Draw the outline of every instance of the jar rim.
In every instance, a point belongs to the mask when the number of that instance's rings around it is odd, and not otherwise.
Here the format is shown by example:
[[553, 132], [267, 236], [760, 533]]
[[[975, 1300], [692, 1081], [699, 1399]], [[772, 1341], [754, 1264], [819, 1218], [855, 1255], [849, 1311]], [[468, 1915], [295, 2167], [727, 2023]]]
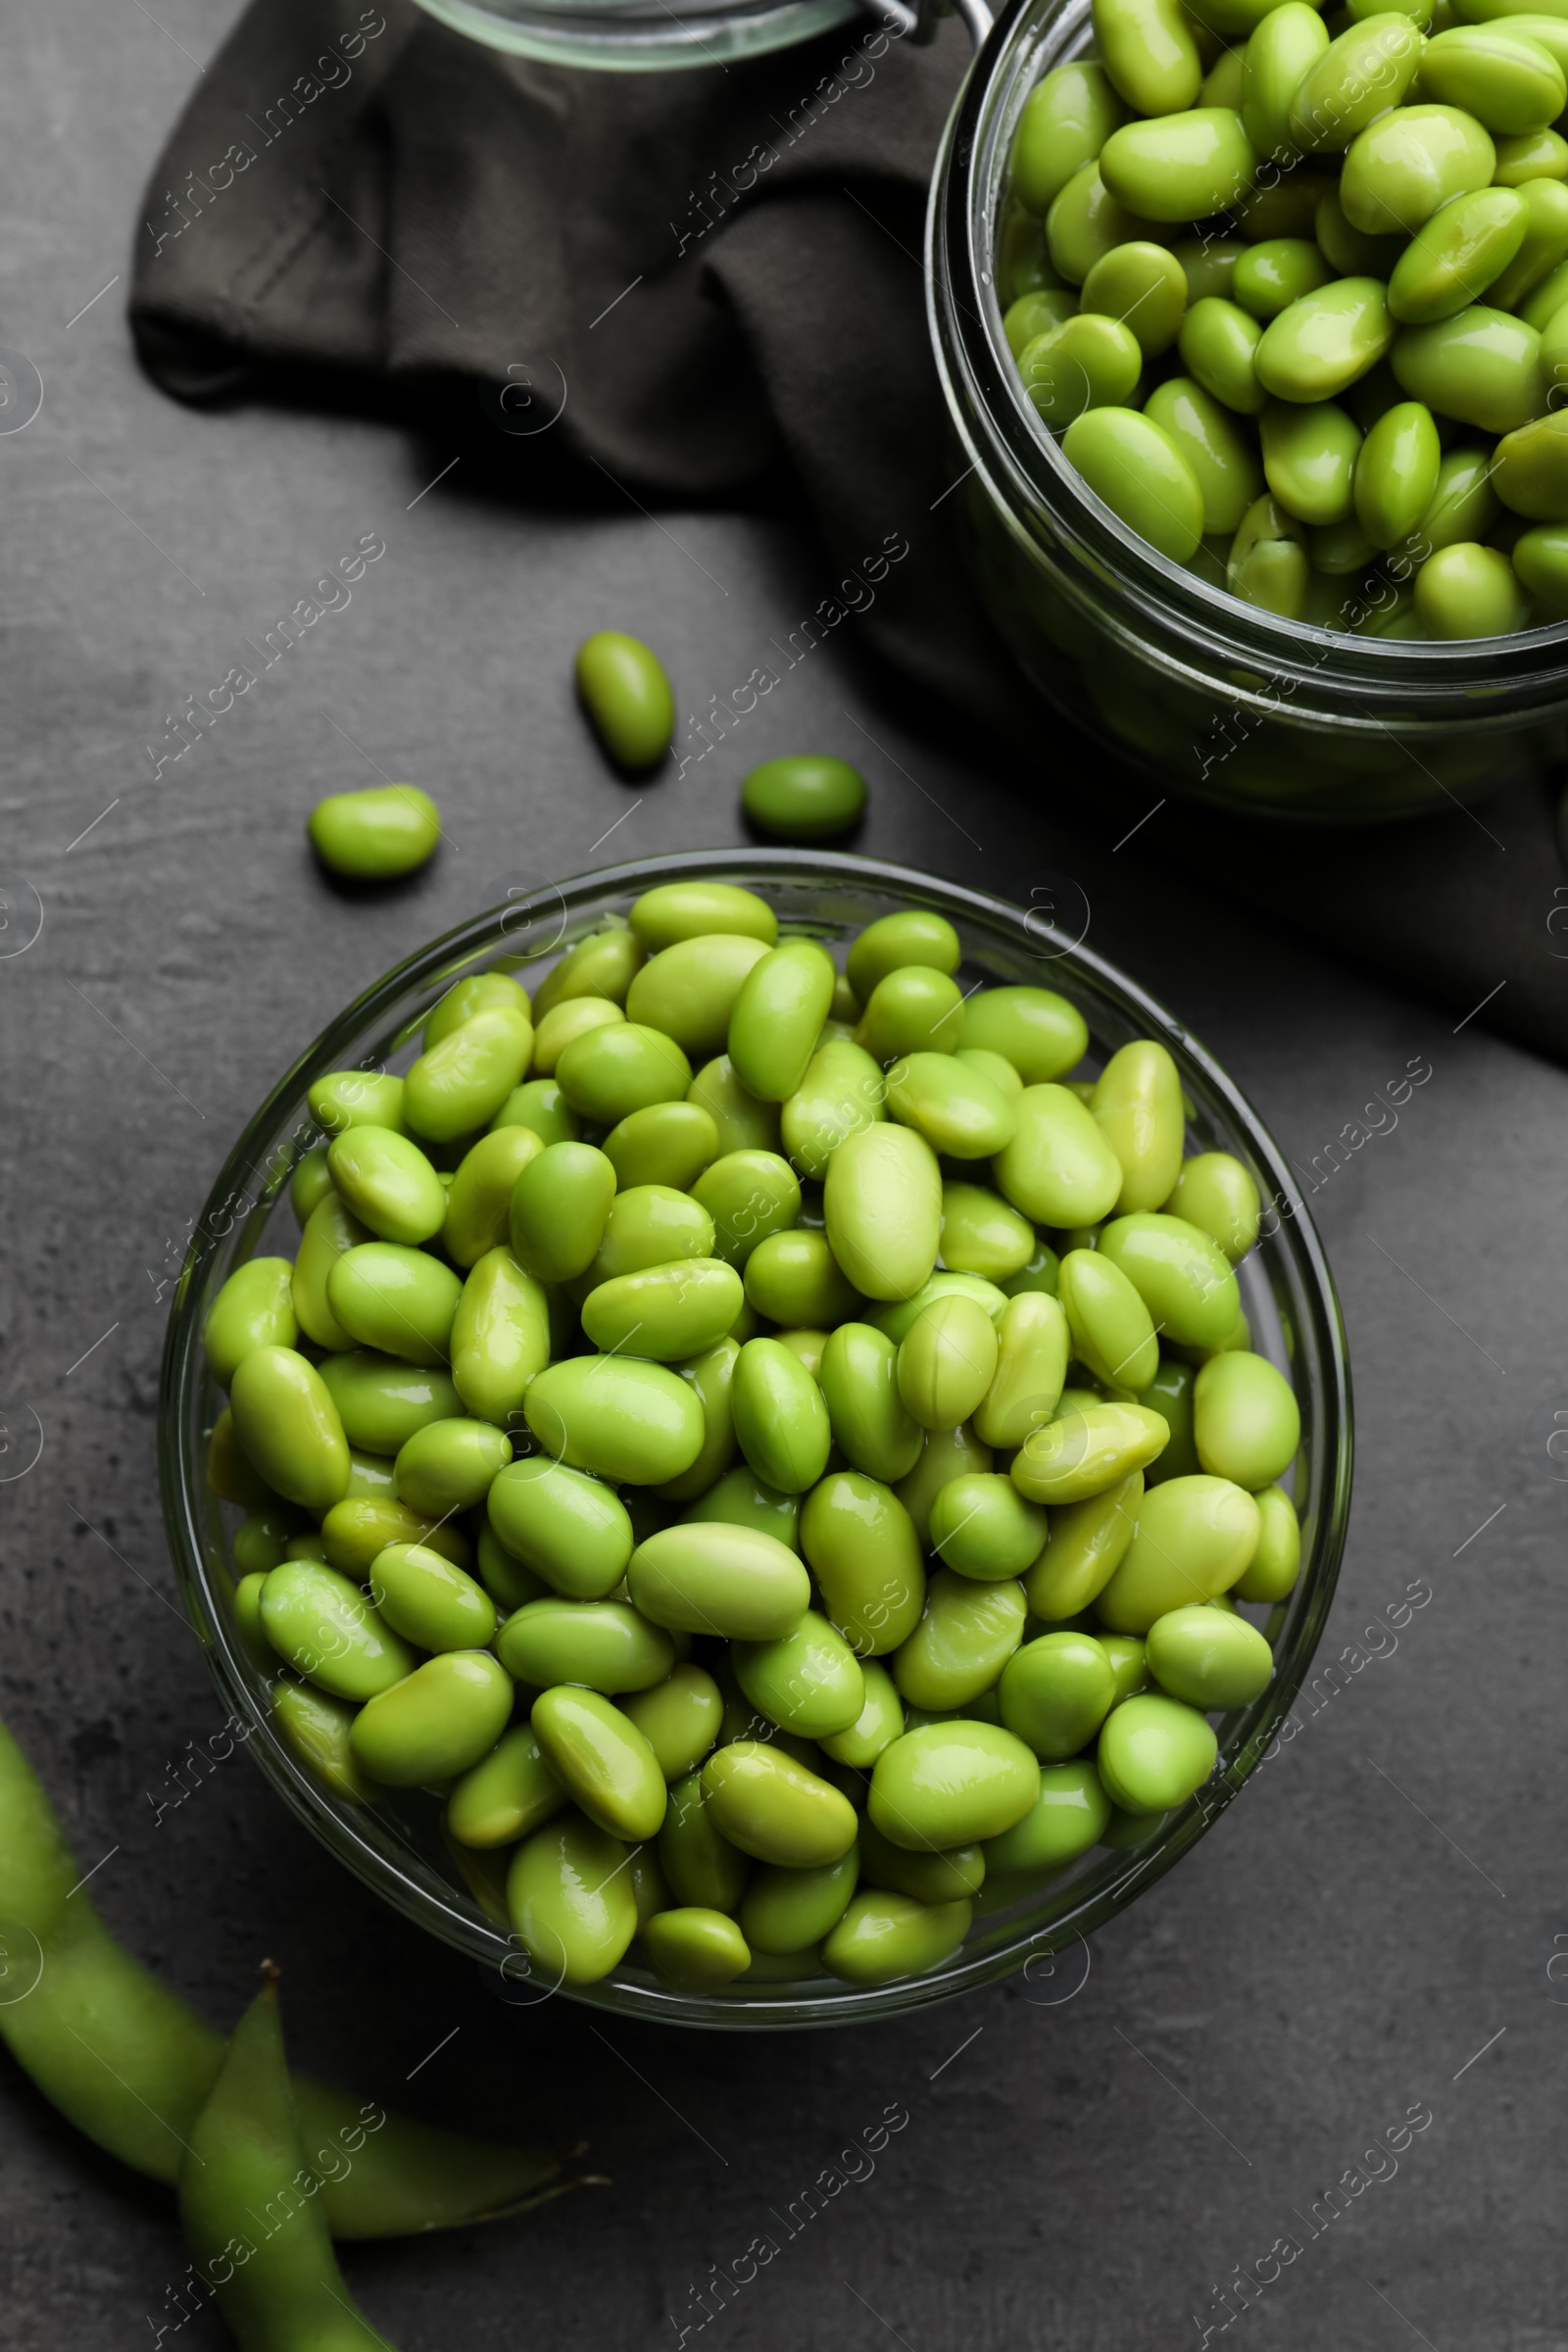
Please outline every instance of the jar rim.
[[450, 29], [503, 52], [557, 65], [620, 73], [695, 69], [800, 45], [858, 19], [872, 22], [858, 0], [703, 0], [676, 13], [659, 0], [417, 0], [417, 5]]
[[933, 178], [927, 215], [926, 274], [928, 324], [947, 405], [966, 456], [1012, 525], [1067, 564], [1092, 602], [1108, 589], [1126, 613], [1163, 633], [1178, 633], [1220, 662], [1251, 659], [1282, 677], [1420, 694], [1424, 705], [1444, 696], [1474, 725], [1478, 698], [1498, 699], [1497, 725], [1513, 727], [1522, 713], [1568, 697], [1568, 619], [1504, 636], [1456, 640], [1385, 638], [1331, 630], [1247, 606], [1162, 555], [1114, 514], [1073, 469], [1028, 399], [1004, 334], [996, 275], [997, 226], [1014, 127], [1036, 80], [1034, 58], [1049, 47], [1052, 65], [1081, 54], [1089, 37], [1092, 0], [1009, 0], [970, 72], [949, 119]]

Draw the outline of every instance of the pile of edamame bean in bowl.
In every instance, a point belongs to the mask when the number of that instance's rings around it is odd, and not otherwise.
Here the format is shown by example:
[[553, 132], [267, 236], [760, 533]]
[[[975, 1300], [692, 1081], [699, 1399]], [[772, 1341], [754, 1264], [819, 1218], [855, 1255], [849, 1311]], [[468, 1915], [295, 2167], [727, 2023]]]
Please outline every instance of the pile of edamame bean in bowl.
[[567, 951], [531, 996], [501, 968], [460, 979], [432, 1009], [407, 1074], [337, 1072], [309, 1091], [326, 1135], [294, 1171], [298, 1256], [253, 1258], [226, 1279], [204, 1328], [209, 1366], [229, 1396], [213, 1429], [208, 1476], [246, 1515], [233, 1540], [239, 1637], [270, 1680], [278, 1733], [338, 1796], [372, 1806], [388, 1791], [434, 1791], [453, 1862], [549, 1984], [588, 1985], [630, 1957], [681, 1993], [821, 1977], [876, 1986], [941, 1967], [973, 1919], [1190, 1798], [1216, 1762], [1214, 1716], [1256, 1700], [1274, 1671], [1269, 1643], [1238, 1604], [1283, 1600], [1299, 1572], [1299, 1524], [1285, 1486], [1300, 1434], [1292, 1387], [1251, 1345], [1233, 1268], [1257, 1238], [1259, 1199], [1248, 1169], [1224, 1152], [1187, 1156], [1179, 1070], [1159, 1042], [1128, 1042], [1090, 1077], [1085, 1020], [1065, 996], [1033, 985], [959, 989], [959, 937], [940, 913], [910, 907], [868, 924], [844, 965], [744, 887], [691, 880], [657, 886]]
[[1328, 18], [1302, 0], [1094, 0], [1095, 58], [1050, 71], [1027, 99], [1015, 135], [997, 256], [1004, 330], [1034, 408], [1091, 489], [1152, 547], [1246, 604], [1325, 629], [1414, 639], [1482, 638], [1561, 621], [1568, 611], [1568, 19], [1518, 0], [1352, 0]]

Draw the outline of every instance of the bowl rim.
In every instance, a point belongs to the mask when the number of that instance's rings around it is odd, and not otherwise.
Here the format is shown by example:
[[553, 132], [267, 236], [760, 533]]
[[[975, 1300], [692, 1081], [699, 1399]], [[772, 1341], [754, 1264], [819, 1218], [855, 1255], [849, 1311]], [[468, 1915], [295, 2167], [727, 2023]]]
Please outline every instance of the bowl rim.
[[[758, 2031], [855, 2024], [954, 1998], [1063, 1949], [1111, 1918], [1183, 1857], [1246, 1785], [1290, 1710], [1315, 1653], [1333, 1599], [1347, 1533], [1353, 1454], [1351, 1381], [1343, 1316], [1323, 1247], [1281, 1149], [1241, 1091], [1177, 1015], [1116, 965], [1019, 904], [883, 859], [832, 849], [765, 847], [671, 853], [591, 870], [490, 907], [420, 947], [363, 991], [299, 1054], [270, 1089], [227, 1154], [192, 1233], [171, 1309], [159, 1391], [158, 1456], [165, 1521], [183, 1602], [232, 1722], [249, 1721], [246, 1742], [289, 1809], [372, 1891], [414, 1922], [501, 1976], [518, 2006], [534, 2006], [554, 1992], [620, 2014], [723, 2031]], [[1119, 1009], [1185, 1054], [1291, 1211], [1286, 1240], [1313, 1324], [1320, 1377], [1321, 1513], [1313, 1555], [1302, 1564], [1301, 1606], [1267, 1690], [1221, 1741], [1214, 1776], [1107, 1879], [1042, 1928], [929, 1975], [805, 2000], [762, 1982], [731, 1996], [687, 1995], [616, 1983], [537, 1989], [525, 1960], [508, 1967], [508, 1941], [494, 1926], [483, 1933], [411, 1847], [417, 1875], [395, 1875], [387, 1858], [359, 1832], [359, 1808], [339, 1804], [297, 1759], [254, 1698], [228, 1611], [214, 1606], [203, 1528], [205, 1466], [185, 1445], [202, 1371], [200, 1278], [240, 1219], [270, 1216], [299, 1154], [272, 1168], [253, 1199], [261, 1161], [278, 1158], [278, 1116], [304, 1103], [305, 1090], [409, 995], [561, 915], [558, 936], [524, 960], [552, 954], [573, 913], [672, 881], [857, 884], [1005, 930], [1038, 953], [1045, 942], [1064, 979], [1081, 970]], [[318, 1131], [309, 1117], [297, 1121], [290, 1144]]]

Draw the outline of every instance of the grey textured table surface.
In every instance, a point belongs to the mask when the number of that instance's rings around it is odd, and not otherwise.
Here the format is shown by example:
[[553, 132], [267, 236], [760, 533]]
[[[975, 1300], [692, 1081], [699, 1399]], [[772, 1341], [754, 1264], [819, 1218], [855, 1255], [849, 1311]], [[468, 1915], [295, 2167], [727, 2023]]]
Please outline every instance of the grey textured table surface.
[[[1114, 856], [1017, 793], [982, 749], [918, 740], [857, 658], [852, 622], [683, 778], [630, 790], [605, 773], [570, 703], [569, 654], [589, 628], [613, 621], [659, 644], [692, 710], [740, 682], [828, 586], [786, 525], [692, 514], [578, 520], [471, 502], [444, 453], [383, 425], [291, 414], [184, 415], [138, 380], [119, 315], [140, 176], [194, 72], [227, 24], [227, 0], [114, 10], [70, 0], [16, 26], [0, 109], [9, 197], [0, 342], [42, 370], [43, 412], [1, 443], [5, 861], [15, 905], [1, 968], [6, 1231], [1, 1390], [18, 1446], [37, 1415], [42, 1456], [0, 1492], [0, 1706], [46, 1775], [106, 1916], [139, 1953], [218, 2020], [236, 2014], [264, 1952], [284, 1963], [297, 2054], [445, 2120], [590, 2140], [611, 2181], [512, 2226], [349, 2254], [355, 2290], [400, 2345], [785, 2346], [1155, 2350], [1220, 2330], [1214, 2289], [1288, 2237], [1301, 2249], [1233, 2324], [1258, 2343], [1452, 2351], [1568, 2345], [1559, 2150], [1568, 2056], [1568, 1891], [1563, 1873], [1563, 1487], [1545, 1448], [1564, 1366], [1563, 1073], [1328, 962], [1252, 911], [1207, 903], [1159, 857], [1170, 808]], [[351, 1886], [237, 1759], [174, 1806], [172, 1771], [220, 1711], [172, 1593], [156, 1494], [153, 1417], [169, 1278], [229, 1139], [285, 1063], [364, 982], [521, 877], [738, 838], [734, 788], [756, 758], [808, 744], [860, 759], [874, 790], [862, 847], [1001, 889], [1053, 869], [1088, 893], [1091, 942], [1181, 1009], [1304, 1163], [1416, 1056], [1432, 1077], [1316, 1198], [1350, 1328], [1360, 1461], [1352, 1531], [1325, 1660], [1355, 1644], [1343, 1686], [1188, 1861], [1095, 1942], [1092, 1966], [858, 2035], [733, 2040], [609, 2028], [561, 2000], [530, 2016]], [[184, 2262], [170, 2201], [76, 2139], [0, 2061], [0, 2336], [18, 2352], [156, 2342]], [[437, 791], [451, 845], [406, 893], [345, 906], [312, 868], [300, 828], [313, 800], [384, 771]], [[151, 774], [167, 712], [225, 673], [363, 533], [387, 552], [185, 759]], [[761, 2236], [779, 2252], [724, 2299], [710, 2285]], [[779, 2221], [824, 2172], [838, 2185], [814, 2220]], [[1397, 2156], [1368, 2153], [1409, 2110], [1426, 2120]], [[906, 2118], [874, 2157], [848, 2153], [889, 2111]], [[1331, 2224], [1313, 2202], [1352, 2168], [1353, 2196]]]

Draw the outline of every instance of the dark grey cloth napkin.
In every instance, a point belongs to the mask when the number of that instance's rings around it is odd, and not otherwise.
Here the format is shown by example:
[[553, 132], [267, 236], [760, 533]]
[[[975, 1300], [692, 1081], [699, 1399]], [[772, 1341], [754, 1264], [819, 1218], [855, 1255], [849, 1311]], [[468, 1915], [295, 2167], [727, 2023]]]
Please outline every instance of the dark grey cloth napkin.
[[[801, 504], [845, 577], [905, 543], [858, 626], [908, 688], [1017, 760], [1030, 821], [1045, 829], [1066, 794], [1114, 839], [1158, 797], [1031, 701], [976, 611], [942, 497], [953, 476], [923, 312], [922, 217], [936, 147], [969, 53], [956, 27], [922, 49], [867, 21], [789, 52], [664, 74], [595, 74], [514, 61], [444, 29], [404, 0], [256, 0], [199, 84], [151, 179], [138, 228], [130, 318], [143, 366], [170, 393], [187, 400], [282, 396], [386, 408], [458, 436], [512, 498]], [[1549, 794], [1520, 791], [1400, 827], [1309, 832], [1185, 809], [1154, 851], [1456, 1007], [1567, 1059], [1568, 940]]]

